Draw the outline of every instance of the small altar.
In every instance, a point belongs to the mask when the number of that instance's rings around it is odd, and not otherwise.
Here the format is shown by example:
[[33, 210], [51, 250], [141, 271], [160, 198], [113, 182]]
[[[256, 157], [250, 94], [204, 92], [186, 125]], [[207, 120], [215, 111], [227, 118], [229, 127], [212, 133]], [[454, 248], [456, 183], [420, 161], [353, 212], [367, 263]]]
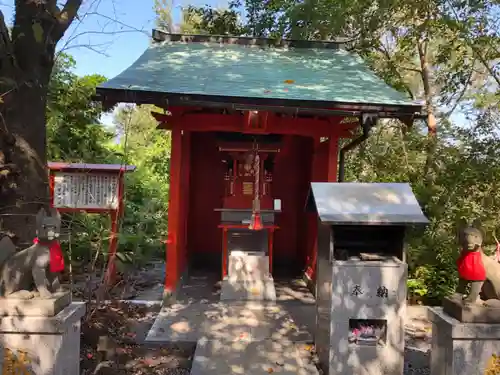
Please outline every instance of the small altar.
[[272, 197], [273, 168], [275, 156], [279, 151], [279, 144], [260, 144], [255, 137], [252, 137], [229, 143], [224, 141], [219, 141], [219, 150], [222, 161], [225, 166], [223, 207], [214, 209], [220, 213], [220, 223], [217, 228], [222, 229], [222, 281], [221, 300], [275, 300], [276, 296], [272, 274], [274, 233], [278, 228], [275, 222], [277, 213], [281, 213], [281, 201]]

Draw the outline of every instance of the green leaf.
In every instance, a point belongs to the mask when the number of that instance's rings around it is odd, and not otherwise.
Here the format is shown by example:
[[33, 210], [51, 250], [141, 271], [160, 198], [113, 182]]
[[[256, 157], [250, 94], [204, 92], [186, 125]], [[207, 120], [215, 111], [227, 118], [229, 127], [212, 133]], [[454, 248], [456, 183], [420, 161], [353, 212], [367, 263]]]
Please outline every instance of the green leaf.
[[32, 26], [33, 34], [35, 39], [37, 43], [42, 43], [44, 39], [44, 31], [40, 23], [35, 22]]

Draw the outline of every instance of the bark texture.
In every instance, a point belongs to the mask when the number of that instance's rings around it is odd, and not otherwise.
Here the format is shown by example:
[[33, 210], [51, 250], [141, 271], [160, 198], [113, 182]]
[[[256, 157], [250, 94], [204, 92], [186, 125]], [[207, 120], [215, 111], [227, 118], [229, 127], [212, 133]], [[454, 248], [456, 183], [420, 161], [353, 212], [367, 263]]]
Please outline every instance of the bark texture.
[[14, 24], [10, 33], [7, 27], [2, 13], [0, 10], [0, 231], [17, 239], [23, 244], [30, 243], [35, 235], [34, 230], [34, 218], [40, 206], [46, 206], [49, 201], [48, 176], [46, 168], [46, 106], [48, 86], [55, 58], [56, 45], [74, 19], [83, 0], [68, 0], [62, 9], [58, 8], [56, 0], [16, 0]]

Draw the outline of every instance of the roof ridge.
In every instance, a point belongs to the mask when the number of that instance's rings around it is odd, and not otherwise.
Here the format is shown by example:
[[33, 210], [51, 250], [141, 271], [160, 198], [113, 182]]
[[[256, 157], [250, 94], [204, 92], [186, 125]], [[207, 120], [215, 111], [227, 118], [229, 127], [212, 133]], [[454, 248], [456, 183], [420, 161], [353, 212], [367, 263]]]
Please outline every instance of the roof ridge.
[[189, 34], [173, 33], [167, 32], [157, 29], [153, 29], [152, 34], [152, 39], [156, 42], [163, 42], [167, 41], [172, 42], [195, 43], [214, 43], [240, 45], [270, 47], [314, 48], [329, 49], [339, 49], [347, 46], [352, 40], [345, 38], [338, 38], [334, 40], [320, 41], [322, 40], [306, 40], [284, 39], [244, 36], [216, 35]]

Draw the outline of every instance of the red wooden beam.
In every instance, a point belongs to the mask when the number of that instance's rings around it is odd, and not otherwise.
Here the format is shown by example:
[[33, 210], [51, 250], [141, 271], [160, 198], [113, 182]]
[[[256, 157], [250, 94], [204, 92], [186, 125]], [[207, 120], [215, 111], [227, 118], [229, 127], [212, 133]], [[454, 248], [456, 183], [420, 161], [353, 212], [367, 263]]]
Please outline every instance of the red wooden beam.
[[[303, 135], [301, 136], [320, 137], [325, 137], [331, 135], [332, 129], [336, 129], [339, 125], [343, 118], [339, 117], [328, 119], [287, 117], [279, 116], [273, 113], [264, 113], [257, 115], [253, 114], [244, 116], [240, 114], [195, 113], [174, 113], [173, 111], [171, 116], [155, 112], [153, 115], [157, 121], [162, 122], [157, 128], [168, 130], [178, 129], [181, 130], [202, 132], [205, 131], [223, 131], [249, 133]], [[342, 125], [342, 129], [347, 128]]]

